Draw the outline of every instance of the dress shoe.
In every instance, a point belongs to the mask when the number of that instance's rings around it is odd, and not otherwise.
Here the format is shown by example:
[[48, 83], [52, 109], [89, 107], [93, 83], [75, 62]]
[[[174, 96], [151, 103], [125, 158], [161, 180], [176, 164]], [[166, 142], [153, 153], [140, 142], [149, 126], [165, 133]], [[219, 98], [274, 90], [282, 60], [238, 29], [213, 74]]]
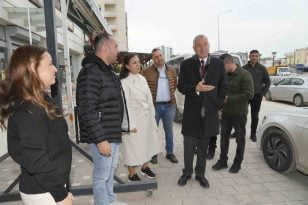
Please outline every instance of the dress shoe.
[[214, 158], [215, 154], [215, 149], [210, 149], [209, 151], [208, 149], [207, 158], [208, 159], [210, 160]]
[[235, 133], [234, 131], [230, 136], [229, 138], [236, 138]]
[[228, 168], [227, 162], [221, 161], [223, 160], [218, 160], [216, 164], [212, 166], [212, 169], [217, 171], [223, 169]]
[[198, 181], [199, 181], [200, 185], [204, 188], [209, 188], [209, 182], [208, 181], [204, 176], [200, 177], [199, 178], [198, 176], [194, 178]]
[[229, 171], [231, 173], [238, 173], [241, 168], [241, 163], [237, 162], [234, 162], [231, 167]]
[[180, 186], [184, 186], [188, 183], [186, 182], [191, 179], [191, 176], [187, 176], [183, 174], [179, 179], [178, 181], [178, 185]]
[[150, 162], [153, 164], [157, 164], [158, 163], [157, 156], [156, 154], [155, 156], [153, 156]]
[[256, 136], [257, 135], [253, 134], [250, 136], [250, 138], [252, 142], [256, 142], [257, 140]]
[[178, 161], [174, 154], [167, 154], [166, 157], [168, 159], [173, 163], [178, 163]]

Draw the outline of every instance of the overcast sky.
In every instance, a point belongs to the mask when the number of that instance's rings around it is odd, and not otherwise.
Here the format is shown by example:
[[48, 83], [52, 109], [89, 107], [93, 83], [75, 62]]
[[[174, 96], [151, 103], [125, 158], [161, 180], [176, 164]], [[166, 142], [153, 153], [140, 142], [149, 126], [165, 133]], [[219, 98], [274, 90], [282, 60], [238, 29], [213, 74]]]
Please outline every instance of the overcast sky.
[[220, 37], [221, 49], [234, 52], [240, 51], [246, 52], [252, 49], [258, 49], [263, 55], [263, 57], [271, 56], [271, 51], [276, 51], [278, 56], [281, 57], [288, 52], [293, 52], [295, 48], [308, 47], [308, 0], [186, 0], [125, 0], [128, 19], [128, 35], [129, 51], [138, 52], [150, 52], [153, 48], [161, 45], [165, 45], [173, 48], [175, 54], [192, 53], [192, 40], [194, 36], [201, 33], [207, 35], [210, 41], [211, 47], [211, 52], [217, 50], [218, 34], [217, 18], [218, 14], [227, 11], [231, 9], [232, 11], [220, 16]]

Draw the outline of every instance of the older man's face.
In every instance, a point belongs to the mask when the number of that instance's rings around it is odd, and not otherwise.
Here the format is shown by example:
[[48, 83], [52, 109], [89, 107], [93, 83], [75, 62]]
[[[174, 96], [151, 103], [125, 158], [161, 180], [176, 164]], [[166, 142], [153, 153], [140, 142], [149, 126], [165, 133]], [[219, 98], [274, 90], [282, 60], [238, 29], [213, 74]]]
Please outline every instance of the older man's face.
[[209, 43], [207, 38], [200, 38], [196, 40], [193, 47], [196, 54], [199, 58], [203, 59], [207, 57], [208, 57], [210, 44]]

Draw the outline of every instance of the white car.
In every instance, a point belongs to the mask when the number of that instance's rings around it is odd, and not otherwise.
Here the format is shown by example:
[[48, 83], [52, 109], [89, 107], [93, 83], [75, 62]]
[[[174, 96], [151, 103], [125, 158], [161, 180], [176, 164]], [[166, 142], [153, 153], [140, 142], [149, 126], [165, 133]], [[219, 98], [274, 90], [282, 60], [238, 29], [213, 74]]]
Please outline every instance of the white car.
[[277, 100], [282, 101], [291, 102], [296, 106], [304, 106], [302, 105], [308, 104], [308, 77], [300, 77], [296, 76], [298, 77], [286, 77], [281, 80], [273, 85], [271, 85], [269, 89], [265, 95], [266, 100]]
[[263, 119], [261, 124], [258, 129], [257, 134], [259, 140], [260, 138], [260, 147], [262, 150], [266, 163], [273, 169], [279, 172], [288, 173], [296, 170], [296, 169], [308, 175], [308, 107], [300, 108], [295, 108], [296, 107], [287, 111], [283, 111], [271, 113], [266, 115]]
[[[176, 113], [175, 116], [174, 121], [176, 122], [180, 122], [182, 121], [184, 106], [185, 96], [181, 94], [178, 90], [176, 90], [175, 95], [177, 103]], [[180, 65], [182, 62], [183, 61], [193, 56], [193, 54], [187, 54], [178, 56], [175, 57], [170, 59], [165, 63], [175, 68], [178, 75], [180, 71]], [[238, 65], [243, 66], [243, 64], [240, 56], [236, 54], [233, 54], [231, 53], [235, 61]], [[211, 53], [210, 55], [218, 58], [219, 56], [223, 54], [224, 53]]]

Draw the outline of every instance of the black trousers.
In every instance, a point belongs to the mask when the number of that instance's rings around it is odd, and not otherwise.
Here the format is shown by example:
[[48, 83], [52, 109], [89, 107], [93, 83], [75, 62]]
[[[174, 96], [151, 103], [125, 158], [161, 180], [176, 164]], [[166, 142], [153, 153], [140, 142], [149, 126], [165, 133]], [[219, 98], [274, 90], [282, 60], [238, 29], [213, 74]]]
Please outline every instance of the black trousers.
[[256, 135], [257, 128], [259, 119], [259, 113], [261, 106], [262, 99], [263, 97], [262, 93], [256, 93], [253, 98], [249, 102], [251, 110], [251, 135]]
[[217, 140], [217, 136], [214, 136], [210, 137], [209, 141], [209, 145], [208, 150], [215, 150], [217, 146], [216, 144]]
[[183, 174], [187, 176], [191, 176], [193, 172], [193, 167], [194, 153], [197, 147], [197, 159], [195, 169], [195, 175], [198, 176], [204, 176], [205, 172], [206, 162], [207, 148], [208, 150], [209, 140], [211, 138], [199, 137], [201, 138], [189, 136], [184, 136], [184, 167]]
[[234, 162], [242, 163], [245, 149], [245, 142], [247, 115], [241, 116], [233, 116], [224, 114], [222, 115], [221, 126], [221, 140], [220, 145], [221, 149], [220, 160], [227, 162], [228, 158], [229, 144], [230, 136], [232, 129], [232, 127], [234, 127], [236, 135], [236, 141], [237, 145], [235, 159], [234, 157]]

